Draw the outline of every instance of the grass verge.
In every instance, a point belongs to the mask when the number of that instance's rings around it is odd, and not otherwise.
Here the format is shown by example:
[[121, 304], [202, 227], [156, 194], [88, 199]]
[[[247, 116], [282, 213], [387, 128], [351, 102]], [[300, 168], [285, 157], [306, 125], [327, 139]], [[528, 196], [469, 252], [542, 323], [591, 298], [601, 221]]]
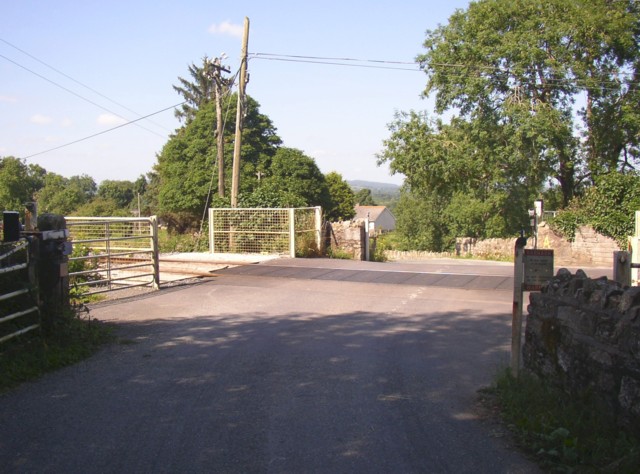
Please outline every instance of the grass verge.
[[47, 335], [44, 331], [19, 337], [0, 346], [0, 394], [24, 382], [35, 379], [46, 373], [75, 363], [87, 358], [93, 354], [103, 345], [114, 340], [112, 328], [107, 324], [91, 318], [88, 314], [82, 315], [78, 312], [69, 310], [55, 325]]
[[506, 425], [514, 434], [520, 446], [534, 457], [541, 467], [551, 472], [580, 473], [637, 473], [640, 465], [640, 440], [616, 425], [608, 410], [599, 405], [589, 394], [579, 397], [570, 397], [560, 390], [549, 386], [538, 378], [525, 373], [516, 380], [506, 368], [498, 374], [492, 387], [480, 392], [484, 403], [495, 403]]

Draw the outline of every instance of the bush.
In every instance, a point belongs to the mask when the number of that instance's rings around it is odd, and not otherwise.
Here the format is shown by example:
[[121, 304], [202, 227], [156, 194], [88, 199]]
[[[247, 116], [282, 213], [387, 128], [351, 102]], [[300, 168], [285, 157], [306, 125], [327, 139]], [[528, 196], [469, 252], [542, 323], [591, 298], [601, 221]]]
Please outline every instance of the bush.
[[158, 238], [159, 251], [162, 253], [172, 253], [207, 252], [209, 249], [209, 243], [207, 235], [199, 232], [187, 233], [180, 233], [164, 229], [159, 229]]
[[599, 176], [596, 180], [595, 185], [585, 191], [584, 195], [573, 200], [569, 207], [557, 215], [550, 224], [552, 229], [570, 240], [574, 238], [576, 229], [580, 225], [589, 225], [601, 234], [615, 239], [621, 248], [626, 248], [629, 235], [633, 235], [634, 227], [634, 214], [636, 210], [640, 210], [640, 175], [636, 172], [626, 174], [616, 172]]
[[551, 386], [535, 376], [524, 373], [516, 380], [508, 369], [497, 374], [493, 387], [482, 392], [486, 396], [485, 403], [493, 397], [505, 421], [518, 438], [525, 449], [533, 454], [541, 465], [552, 472], [590, 472], [635, 473], [640, 463], [640, 441], [615, 425], [606, 408], [601, 407], [588, 393], [580, 397], [570, 397], [561, 390]]

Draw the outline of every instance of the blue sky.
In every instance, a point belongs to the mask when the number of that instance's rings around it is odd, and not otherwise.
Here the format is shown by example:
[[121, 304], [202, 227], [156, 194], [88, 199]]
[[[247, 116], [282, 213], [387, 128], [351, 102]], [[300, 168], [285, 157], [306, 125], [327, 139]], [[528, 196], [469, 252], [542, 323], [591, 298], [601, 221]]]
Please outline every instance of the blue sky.
[[250, 18], [248, 93], [261, 104], [260, 111], [271, 118], [285, 146], [301, 149], [315, 159], [322, 172], [338, 171], [346, 180], [360, 179], [401, 184], [402, 176], [390, 176], [387, 166], [377, 167], [375, 158], [388, 134], [387, 126], [397, 110], [432, 110], [432, 102], [420, 98], [427, 77], [419, 71], [354, 67], [268, 60], [257, 53], [410, 62], [421, 52], [426, 31], [446, 22], [456, 8], [467, 8], [469, 0], [383, 1], [329, 1], [313, 3], [294, 1], [112, 1], [24, 0], [4, 3], [0, 17], [0, 156], [16, 156], [65, 176], [88, 174], [98, 182], [106, 179], [133, 180], [151, 170], [170, 133], [180, 126], [171, 109], [139, 122], [47, 153], [39, 153], [107, 130], [128, 121], [169, 108], [183, 100], [172, 88], [179, 76], [188, 77], [188, 64], [201, 64], [201, 58], [227, 54], [226, 64], [234, 72], [238, 69], [244, 16]]

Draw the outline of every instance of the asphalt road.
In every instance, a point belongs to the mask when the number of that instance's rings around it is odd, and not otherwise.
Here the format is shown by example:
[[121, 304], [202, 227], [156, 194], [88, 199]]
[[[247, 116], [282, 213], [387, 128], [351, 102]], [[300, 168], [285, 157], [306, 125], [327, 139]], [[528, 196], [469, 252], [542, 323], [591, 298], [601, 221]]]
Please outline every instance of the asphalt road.
[[[496, 371], [508, 363], [512, 292], [505, 289], [469, 289], [403, 280], [394, 274], [469, 273], [486, 277], [509, 277], [509, 265], [481, 265], [479, 269], [456, 264], [454, 273], [445, 262], [430, 265], [374, 264], [359, 262], [296, 260], [227, 269], [203, 283], [167, 289], [142, 297], [99, 305], [91, 310], [92, 317], [115, 322], [120, 340], [90, 359], [0, 396], [0, 472], [61, 472], [356, 473], [535, 473], [538, 469], [514, 449], [500, 426], [480, 416], [476, 403], [477, 390], [489, 384]], [[341, 278], [321, 278], [317, 268], [352, 272]]]

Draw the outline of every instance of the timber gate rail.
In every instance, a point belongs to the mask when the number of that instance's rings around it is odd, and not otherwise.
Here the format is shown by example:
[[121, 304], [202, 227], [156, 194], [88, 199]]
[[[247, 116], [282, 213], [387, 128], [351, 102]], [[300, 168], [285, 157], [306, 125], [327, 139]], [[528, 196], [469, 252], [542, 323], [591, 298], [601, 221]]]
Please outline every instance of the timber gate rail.
[[287, 255], [294, 258], [297, 252], [303, 252], [320, 248], [321, 230], [321, 207], [311, 207], [309, 208], [209, 208], [209, 244], [211, 253], [255, 253], [264, 254]]
[[70, 288], [80, 290], [85, 295], [90, 295], [139, 286], [148, 286], [158, 290], [159, 281], [158, 223], [155, 216], [141, 218], [72, 217], [65, 218], [73, 247], [73, 253], [69, 259], [69, 270]]
[[29, 278], [30, 266], [29, 243], [26, 239], [22, 239], [17, 242], [5, 243], [0, 243], [0, 280], [1, 284], [0, 299], [0, 344], [15, 337], [40, 328], [40, 318], [36, 295], [33, 290], [35, 285]]

